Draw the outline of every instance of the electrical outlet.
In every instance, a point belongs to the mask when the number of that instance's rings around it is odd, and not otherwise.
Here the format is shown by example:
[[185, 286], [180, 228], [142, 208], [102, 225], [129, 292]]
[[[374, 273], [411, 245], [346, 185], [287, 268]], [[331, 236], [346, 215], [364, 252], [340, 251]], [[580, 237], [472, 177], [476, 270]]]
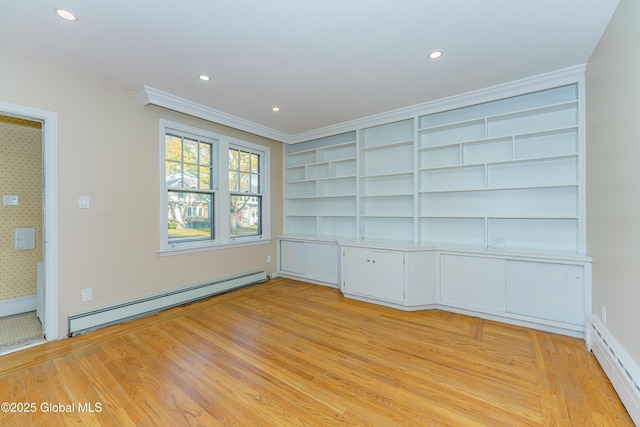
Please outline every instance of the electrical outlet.
[[82, 289], [81, 290], [81, 296], [82, 302], [85, 302], [90, 301], [93, 299], [92, 294], [92, 288], [84, 288]]
[[608, 323], [607, 322], [607, 317], [606, 308], [603, 304], [603, 306], [601, 306], [601, 319], [604, 324]]
[[271, 255], [267, 255], [266, 260], [267, 263], [271, 263], [272, 262], [272, 258]]

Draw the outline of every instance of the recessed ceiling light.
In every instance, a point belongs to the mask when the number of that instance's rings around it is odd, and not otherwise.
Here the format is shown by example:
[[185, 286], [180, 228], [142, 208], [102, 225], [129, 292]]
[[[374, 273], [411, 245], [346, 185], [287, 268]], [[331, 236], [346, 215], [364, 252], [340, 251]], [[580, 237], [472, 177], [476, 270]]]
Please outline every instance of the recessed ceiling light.
[[441, 57], [443, 53], [442, 51], [434, 51], [430, 53], [429, 52], [428, 58], [431, 59], [437, 59]]
[[203, 81], [210, 81], [211, 79], [211, 77], [206, 75], [199, 75], [198, 78]]
[[280, 108], [276, 106], [275, 106], [270, 109], [274, 112], [279, 112], [280, 110]]
[[78, 19], [74, 14], [66, 10], [62, 9], [55, 9], [55, 13], [61, 18], [67, 21], [74, 22], [76, 22]]

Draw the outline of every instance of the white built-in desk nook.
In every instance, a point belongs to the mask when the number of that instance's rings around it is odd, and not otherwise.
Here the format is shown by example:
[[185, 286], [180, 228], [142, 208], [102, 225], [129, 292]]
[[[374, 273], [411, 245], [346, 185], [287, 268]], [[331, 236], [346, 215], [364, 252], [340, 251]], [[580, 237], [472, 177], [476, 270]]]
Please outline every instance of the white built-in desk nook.
[[284, 189], [284, 234], [278, 238], [279, 275], [337, 287], [348, 297], [405, 310], [445, 309], [584, 338], [587, 318], [591, 313], [591, 260], [586, 253], [585, 202], [584, 71], [581, 67], [369, 118], [333, 134], [285, 146]]

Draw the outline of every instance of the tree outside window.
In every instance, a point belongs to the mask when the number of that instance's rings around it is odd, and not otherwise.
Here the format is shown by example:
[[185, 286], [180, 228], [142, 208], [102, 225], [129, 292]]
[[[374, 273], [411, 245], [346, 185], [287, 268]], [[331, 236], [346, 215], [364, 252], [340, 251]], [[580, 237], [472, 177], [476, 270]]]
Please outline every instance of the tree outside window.
[[230, 237], [254, 236], [262, 234], [261, 225], [262, 194], [261, 189], [260, 154], [240, 148], [229, 148], [229, 166], [230, 216]]
[[213, 143], [177, 135], [167, 134], [165, 146], [165, 174], [167, 190], [167, 215], [168, 237], [169, 243], [205, 240], [214, 240], [214, 217], [212, 208], [215, 195], [212, 179], [213, 168], [212, 161]]
[[268, 241], [270, 230], [269, 218], [268, 169], [270, 151], [268, 147], [245, 141], [237, 140], [205, 130], [161, 119], [160, 157], [161, 199], [160, 253], [176, 253], [206, 250], [210, 248], [249, 244]]

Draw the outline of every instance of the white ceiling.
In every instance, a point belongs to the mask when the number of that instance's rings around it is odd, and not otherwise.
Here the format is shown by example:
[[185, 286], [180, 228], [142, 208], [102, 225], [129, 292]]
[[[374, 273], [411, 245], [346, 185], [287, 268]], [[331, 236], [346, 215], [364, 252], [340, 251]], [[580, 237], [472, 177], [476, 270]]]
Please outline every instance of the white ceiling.
[[[293, 135], [359, 118], [586, 63], [618, 4], [618, 0], [483, 0], [228, 0], [0, 0], [0, 46], [111, 81], [134, 91], [143, 84], [283, 133]], [[75, 24], [63, 21], [54, 14], [54, 8], [68, 9], [80, 18]], [[438, 49], [445, 53], [438, 61], [426, 60], [428, 52]], [[198, 74], [209, 74], [213, 79], [207, 83], [197, 79]], [[270, 110], [275, 104], [282, 109], [276, 114]]]

